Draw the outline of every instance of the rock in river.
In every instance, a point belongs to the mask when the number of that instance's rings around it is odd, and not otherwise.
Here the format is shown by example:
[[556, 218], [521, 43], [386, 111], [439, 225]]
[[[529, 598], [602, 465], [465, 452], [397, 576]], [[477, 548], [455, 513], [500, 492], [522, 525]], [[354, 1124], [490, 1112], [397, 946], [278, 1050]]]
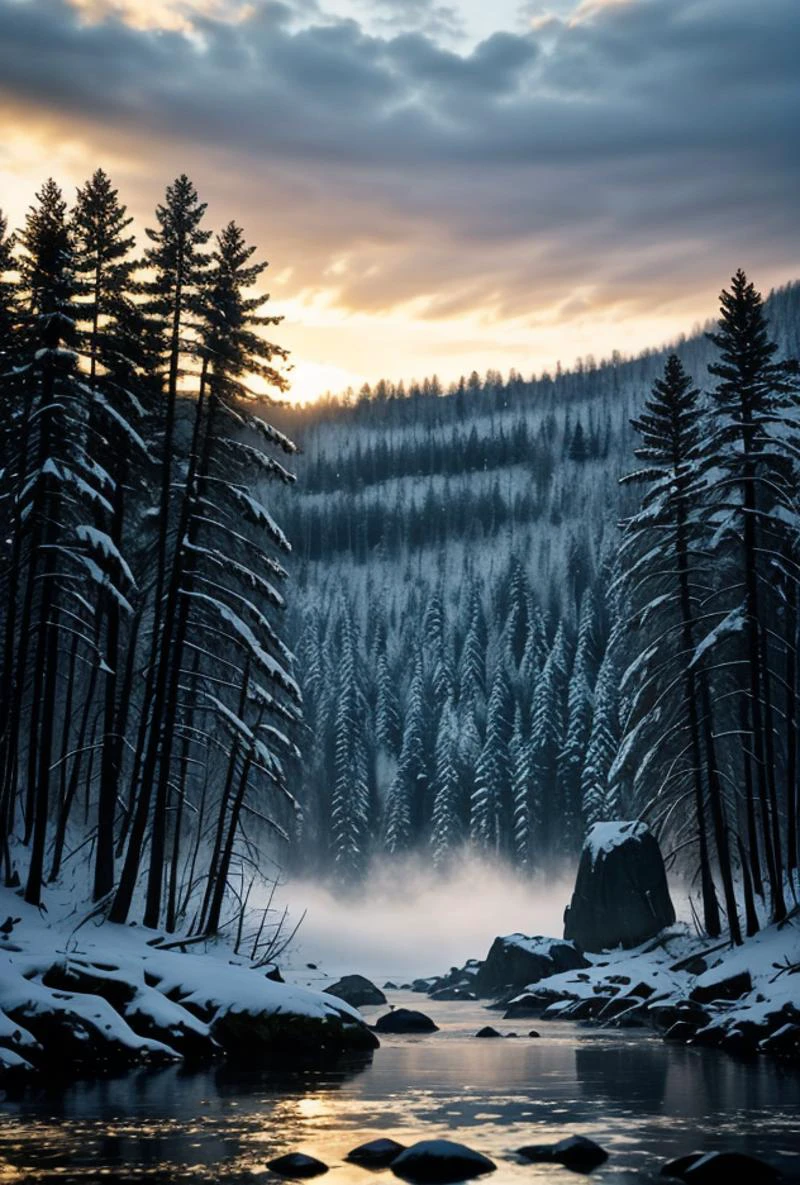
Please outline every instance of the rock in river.
[[336, 997], [355, 1007], [384, 1004], [387, 1002], [384, 993], [378, 987], [365, 977], [357, 974], [345, 976], [325, 990], [328, 994]]
[[754, 1185], [774, 1185], [781, 1180], [780, 1175], [773, 1167], [758, 1159], [741, 1153], [731, 1152], [691, 1153], [663, 1166], [661, 1176], [681, 1180], [690, 1185]]
[[486, 1025], [474, 1035], [478, 1038], [498, 1038], [502, 1036], [494, 1027]]
[[413, 1145], [395, 1159], [391, 1166], [393, 1173], [417, 1185], [446, 1185], [450, 1183], [464, 1181], [495, 1170], [496, 1166], [489, 1158], [461, 1144], [443, 1139], [423, 1140]]
[[662, 855], [657, 842], [645, 823], [615, 821], [594, 824], [589, 830], [581, 858], [575, 888], [570, 905], [565, 912], [564, 938], [573, 939], [583, 950], [597, 952], [621, 946], [626, 949], [639, 945], [675, 922], [675, 912], [670, 897]]
[[350, 1151], [344, 1159], [365, 1168], [380, 1169], [388, 1167], [400, 1154], [406, 1150], [406, 1146], [388, 1138], [379, 1138], [365, 1143]]
[[438, 1026], [427, 1016], [423, 1013], [415, 1010], [400, 1008], [385, 1014], [377, 1020], [374, 1027], [376, 1031], [383, 1033], [425, 1033], [438, 1031]]
[[267, 1167], [276, 1174], [287, 1178], [304, 1179], [318, 1176], [328, 1171], [328, 1166], [319, 1160], [315, 1158], [302, 1153], [293, 1153], [284, 1155], [269, 1162]]
[[475, 990], [480, 997], [508, 995], [551, 975], [584, 968], [590, 965], [573, 943], [564, 940], [542, 937], [528, 937], [517, 933], [495, 939], [485, 960], [475, 978]]
[[608, 1160], [608, 1153], [594, 1141], [582, 1136], [573, 1136], [551, 1145], [533, 1145], [524, 1147], [518, 1150], [518, 1154], [528, 1160], [536, 1162], [548, 1162], [557, 1163], [576, 1171], [587, 1172]]

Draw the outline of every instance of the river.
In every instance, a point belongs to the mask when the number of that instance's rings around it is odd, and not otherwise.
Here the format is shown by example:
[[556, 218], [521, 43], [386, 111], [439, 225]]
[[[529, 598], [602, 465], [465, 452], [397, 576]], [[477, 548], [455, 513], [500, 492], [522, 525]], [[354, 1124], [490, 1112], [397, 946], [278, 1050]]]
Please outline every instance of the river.
[[[604, 1185], [653, 1181], [663, 1160], [698, 1149], [735, 1149], [764, 1157], [800, 1182], [800, 1072], [762, 1060], [744, 1064], [712, 1051], [669, 1046], [642, 1030], [606, 1031], [565, 1023], [536, 1022], [541, 1038], [527, 1037], [532, 1022], [504, 1022], [477, 1003], [432, 1003], [419, 995], [391, 993], [392, 1004], [423, 1008], [442, 1029], [437, 1035], [385, 1037], [370, 1064], [336, 1071], [245, 1075], [223, 1068], [191, 1073], [178, 1069], [133, 1073], [124, 1078], [79, 1084], [23, 1102], [5, 1101], [0, 1114], [0, 1181], [252, 1182], [274, 1156], [297, 1149], [315, 1155], [333, 1167], [331, 1185], [369, 1185], [368, 1172], [342, 1163], [345, 1153], [360, 1142], [382, 1135], [407, 1143], [438, 1135], [462, 1141], [492, 1157], [498, 1165], [492, 1185], [538, 1185], [579, 1180], [565, 1168], [515, 1163], [512, 1151], [525, 1143], [550, 1142], [571, 1134], [588, 1134], [609, 1150], [611, 1159], [590, 1178]], [[486, 1023], [521, 1034], [517, 1040], [476, 1040], [473, 1034]]]

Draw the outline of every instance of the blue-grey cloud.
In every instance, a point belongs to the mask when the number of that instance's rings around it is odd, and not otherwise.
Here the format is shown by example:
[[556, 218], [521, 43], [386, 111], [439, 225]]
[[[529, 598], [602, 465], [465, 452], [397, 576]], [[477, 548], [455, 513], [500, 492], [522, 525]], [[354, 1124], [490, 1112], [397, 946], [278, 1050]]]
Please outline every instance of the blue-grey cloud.
[[721, 279], [739, 262], [771, 272], [800, 266], [795, 204], [800, 172], [795, 125], [800, 103], [800, 5], [765, 0], [628, 0], [571, 23], [557, 18], [524, 34], [499, 33], [468, 52], [457, 53], [426, 32], [369, 35], [357, 21], [317, 18], [298, 26], [289, 3], [261, 3], [240, 23], [197, 17], [193, 35], [136, 30], [117, 17], [86, 25], [66, 0], [0, 0], [0, 108], [8, 118], [45, 116], [83, 133], [100, 151], [113, 145], [141, 159], [142, 190], [186, 166], [210, 195], [280, 241], [282, 258], [296, 267], [297, 283], [317, 284], [334, 258], [343, 262], [336, 273], [346, 301], [377, 309], [424, 294], [441, 310], [488, 303], [505, 314], [566, 298], [580, 285], [612, 300], [649, 305]]

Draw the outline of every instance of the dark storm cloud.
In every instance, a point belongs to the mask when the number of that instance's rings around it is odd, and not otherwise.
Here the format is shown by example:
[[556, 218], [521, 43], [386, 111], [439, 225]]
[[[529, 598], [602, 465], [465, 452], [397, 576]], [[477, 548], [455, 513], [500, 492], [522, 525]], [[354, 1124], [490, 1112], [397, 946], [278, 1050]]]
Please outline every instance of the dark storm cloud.
[[188, 162], [204, 189], [242, 205], [286, 245], [300, 283], [317, 284], [332, 259], [346, 260], [333, 281], [355, 307], [381, 308], [422, 294], [449, 311], [484, 301], [506, 314], [567, 297], [578, 285], [602, 291], [606, 300], [653, 306], [653, 274], [660, 275], [662, 300], [724, 277], [739, 262], [771, 271], [800, 267], [796, 217], [799, 164], [795, 121], [800, 110], [800, 5], [780, 0], [635, 0], [610, 5], [569, 23], [555, 19], [525, 35], [498, 33], [469, 52], [455, 53], [422, 32], [370, 37], [356, 21], [322, 19], [297, 28], [290, 4], [261, 4], [239, 24], [197, 17], [194, 35], [134, 30], [118, 19], [83, 25], [65, 0], [0, 0], [0, 105], [7, 115], [43, 116], [106, 146], [115, 142], [146, 159]]

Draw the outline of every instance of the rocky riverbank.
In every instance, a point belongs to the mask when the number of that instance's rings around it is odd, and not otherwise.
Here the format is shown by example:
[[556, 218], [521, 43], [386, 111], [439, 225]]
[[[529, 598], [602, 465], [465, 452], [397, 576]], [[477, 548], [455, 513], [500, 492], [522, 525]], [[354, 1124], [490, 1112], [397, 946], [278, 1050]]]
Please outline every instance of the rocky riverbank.
[[496, 939], [484, 961], [474, 960], [439, 977], [414, 981], [413, 989], [435, 997], [444, 990], [460, 990], [491, 1001], [488, 1006], [508, 1019], [571, 1020], [613, 1027], [649, 1026], [658, 1029], [666, 1040], [721, 1049], [739, 1056], [771, 1055], [800, 1063], [800, 911], [796, 910], [783, 924], [764, 929], [740, 947], [696, 938], [685, 926], [673, 925], [637, 948], [585, 954], [573, 942], [514, 934]]

